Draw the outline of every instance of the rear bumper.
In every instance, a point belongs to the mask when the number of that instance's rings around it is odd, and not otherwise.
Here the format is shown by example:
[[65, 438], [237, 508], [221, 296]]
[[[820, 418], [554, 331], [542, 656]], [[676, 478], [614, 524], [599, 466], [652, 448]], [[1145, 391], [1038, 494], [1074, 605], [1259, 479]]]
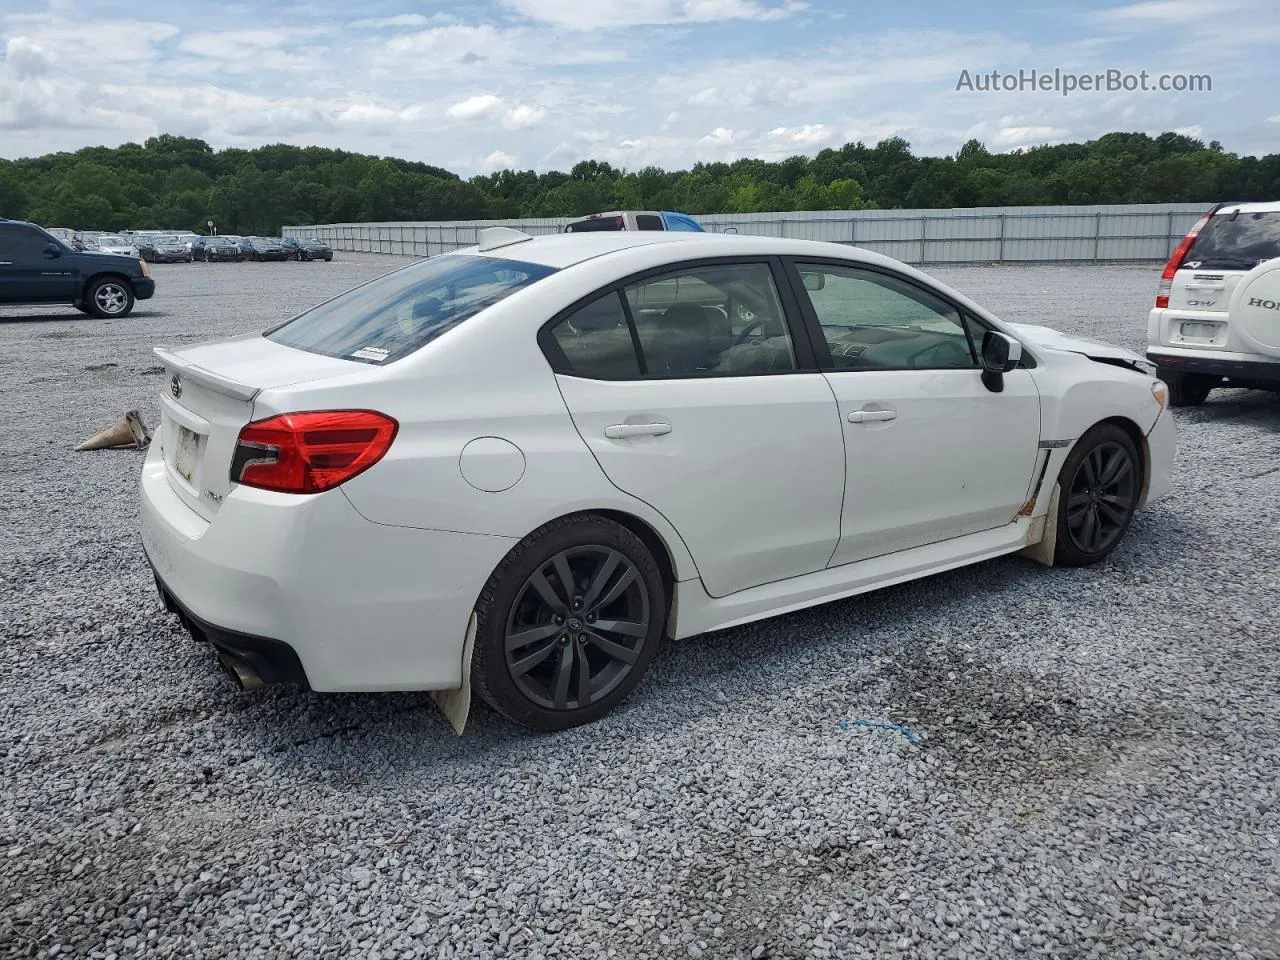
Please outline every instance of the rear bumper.
[[1156, 364], [1162, 372], [1201, 374], [1248, 382], [1271, 382], [1280, 383], [1280, 360], [1247, 360], [1219, 357], [1211, 357], [1196, 353], [1152, 348], [1147, 351], [1147, 359]]
[[152, 443], [141, 477], [142, 535], [145, 551], [170, 602], [214, 645], [253, 664], [255, 656], [274, 674], [325, 692], [346, 691], [454, 689], [461, 685], [463, 645], [470, 616], [484, 583], [515, 541], [507, 538], [388, 526], [368, 522], [353, 508], [341, 489], [311, 496], [296, 496], [238, 487], [229, 492], [211, 523], [196, 513], [173, 491], [158, 443]]
[[216, 626], [196, 616], [174, 596], [157, 572], [154, 579], [166, 610], [176, 614], [195, 639], [207, 642], [220, 651], [247, 664], [264, 684], [293, 683], [310, 690], [310, 684], [298, 655], [289, 645], [278, 640], [250, 635]]
[[135, 299], [142, 300], [150, 299], [154, 294], [156, 287], [155, 279], [144, 277], [139, 278], [132, 278], [131, 283], [134, 293]]

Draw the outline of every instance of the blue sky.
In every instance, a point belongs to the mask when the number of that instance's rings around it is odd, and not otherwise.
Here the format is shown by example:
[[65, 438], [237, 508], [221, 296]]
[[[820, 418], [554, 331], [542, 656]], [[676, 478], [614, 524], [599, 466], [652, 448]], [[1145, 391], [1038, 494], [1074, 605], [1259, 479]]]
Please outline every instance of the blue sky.
[[[280, 142], [326, 145], [435, 163], [465, 175], [505, 167], [563, 169], [588, 156], [632, 169], [754, 156], [774, 159], [853, 141], [903, 136], [918, 154], [946, 155], [974, 136], [994, 150], [1090, 138], [1111, 130], [1179, 130], [1243, 153], [1280, 152], [1280, 4], [1277, 0], [1177, 0], [1012, 4], [989, 0], [857, 3], [822, 0], [473, 0], [469, 4], [376, 0], [359, 6], [325, 0], [307, 2], [126, 4], [99, 0], [6, 0], [0, 30], [0, 156], [15, 157], [146, 138], [160, 131], [204, 138], [218, 147]], [[1212, 75], [1211, 92], [957, 92], [959, 75], [1032, 70]]]

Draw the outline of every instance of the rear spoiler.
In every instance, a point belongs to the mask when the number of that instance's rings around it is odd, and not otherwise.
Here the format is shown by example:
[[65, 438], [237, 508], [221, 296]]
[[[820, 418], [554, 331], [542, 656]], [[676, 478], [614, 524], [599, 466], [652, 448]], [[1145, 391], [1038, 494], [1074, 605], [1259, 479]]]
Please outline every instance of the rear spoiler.
[[241, 401], [252, 401], [261, 389], [243, 384], [203, 368], [183, 359], [165, 347], [154, 347], [153, 352], [166, 368], [186, 379], [197, 383], [209, 389]]

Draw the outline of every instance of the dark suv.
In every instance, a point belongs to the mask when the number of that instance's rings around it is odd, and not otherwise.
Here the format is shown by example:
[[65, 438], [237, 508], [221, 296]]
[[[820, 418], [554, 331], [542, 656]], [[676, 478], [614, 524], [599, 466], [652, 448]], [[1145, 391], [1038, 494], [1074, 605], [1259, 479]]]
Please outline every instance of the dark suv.
[[0, 305], [27, 304], [70, 304], [82, 311], [103, 318], [119, 318], [130, 314], [136, 299], [150, 299], [154, 294], [155, 284], [145, 263], [135, 257], [74, 250], [34, 224], [0, 219]]

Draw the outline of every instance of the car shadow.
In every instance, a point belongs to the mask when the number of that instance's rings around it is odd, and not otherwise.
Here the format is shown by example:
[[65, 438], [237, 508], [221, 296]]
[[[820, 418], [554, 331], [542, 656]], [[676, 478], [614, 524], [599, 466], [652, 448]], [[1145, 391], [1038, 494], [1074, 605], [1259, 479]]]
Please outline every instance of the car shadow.
[[[319, 694], [292, 687], [274, 687], [249, 694], [236, 694], [208, 651], [209, 682], [228, 711], [220, 725], [245, 758], [255, 756], [305, 777], [324, 767], [327, 777], [350, 785], [381, 784], [444, 764], [497, 769], [527, 761], [530, 753], [559, 755], [612, 749], [612, 745], [639, 737], [667, 737], [684, 728], [759, 722], [777, 707], [777, 692], [791, 690], [812, 702], [816, 683], [829, 703], [814, 720], [833, 729], [854, 710], [882, 708], [875, 691], [899, 660], [932, 656], [959, 633], [976, 636], [995, 628], [1016, 648], [1017, 630], [1008, 615], [1027, 595], [1091, 594], [1107, 581], [1138, 582], [1168, 564], [1195, 562], [1202, 531], [1196, 522], [1158, 504], [1139, 514], [1124, 545], [1106, 562], [1095, 567], [1047, 569], [1023, 557], [1008, 556], [731, 629], [664, 643], [641, 685], [618, 709], [593, 724], [553, 734], [530, 730], [507, 720], [474, 696], [464, 735], [457, 736], [428, 693]], [[1047, 577], [1058, 583], [1034, 587]]]
[[[72, 309], [55, 313], [0, 314], [0, 324], [42, 323], [51, 322], [84, 321], [110, 320], [112, 318], [101, 318]], [[167, 311], [155, 310], [135, 310], [123, 318], [118, 318], [120, 322], [128, 322], [140, 319], [163, 317], [168, 315]]]

